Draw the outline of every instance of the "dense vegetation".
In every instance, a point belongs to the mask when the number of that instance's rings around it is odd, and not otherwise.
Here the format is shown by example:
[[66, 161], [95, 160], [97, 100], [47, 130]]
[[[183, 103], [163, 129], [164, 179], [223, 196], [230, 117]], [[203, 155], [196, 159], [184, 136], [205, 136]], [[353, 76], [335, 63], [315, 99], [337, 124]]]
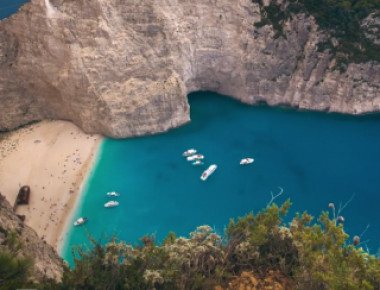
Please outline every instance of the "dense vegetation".
[[18, 234], [14, 231], [7, 231], [0, 227], [0, 234], [5, 237], [0, 247], [0, 289], [14, 289], [21, 288], [25, 286], [32, 286], [33, 284], [29, 279], [29, 271], [32, 265], [32, 261], [31, 259], [19, 256], [18, 254], [22, 249], [22, 245], [19, 239]]
[[[380, 6], [380, 0], [296, 0], [278, 1], [283, 3], [279, 5], [276, 0], [271, 0], [268, 6], [263, 6], [263, 0], [251, 0], [260, 4], [262, 14], [264, 17], [261, 22], [255, 24], [256, 28], [268, 24], [272, 24], [276, 33], [275, 37], [284, 36], [283, 29], [283, 23], [297, 13], [303, 13], [313, 16], [320, 27], [328, 32], [325, 39], [320, 43], [319, 50], [329, 49], [333, 55], [337, 58], [339, 68], [344, 69], [348, 63], [355, 62], [380, 61], [380, 45], [376, 44], [368, 38], [368, 30], [366, 35], [365, 30], [361, 27], [363, 19], [367, 17], [370, 13], [375, 13], [375, 18], [380, 16], [379, 12]], [[380, 40], [380, 27], [376, 27], [374, 37]]]
[[[75, 255], [75, 267], [71, 269], [67, 268], [60, 283], [51, 281], [37, 286], [41, 289], [213, 289], [216, 285], [224, 287], [243, 273], [252, 273], [262, 282], [275, 273], [282, 279], [273, 278], [273, 283], [286, 284], [287, 289], [380, 289], [380, 259], [363, 251], [359, 241], [350, 242], [338, 218], [330, 218], [328, 212], [323, 212], [317, 221], [313, 222], [313, 218], [307, 213], [297, 214], [286, 228], [282, 221], [292, 203], [287, 201], [280, 207], [272, 203], [264, 210], [255, 215], [251, 213], [243, 217], [230, 221], [223, 238], [215, 233], [209, 226], [201, 226], [191, 233], [189, 238], [178, 237], [173, 233], [169, 234], [161, 246], [157, 244], [153, 236], [146, 236], [141, 239], [141, 245], [133, 247], [112, 237], [104, 247], [100, 241], [90, 239], [93, 247], [85, 252], [80, 246], [72, 250]], [[5, 265], [0, 264], [1, 272]]]

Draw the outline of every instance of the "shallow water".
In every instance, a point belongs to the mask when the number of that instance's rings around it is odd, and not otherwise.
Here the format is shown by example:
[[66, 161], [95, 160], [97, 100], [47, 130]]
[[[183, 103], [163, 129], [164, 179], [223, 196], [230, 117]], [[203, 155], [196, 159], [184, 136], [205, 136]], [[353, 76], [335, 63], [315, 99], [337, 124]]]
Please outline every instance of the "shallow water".
[[[72, 228], [62, 253], [65, 258], [71, 261], [69, 247], [87, 242], [87, 233], [97, 238], [102, 236], [115, 234], [121, 239], [134, 244], [144, 235], [154, 233], [158, 241], [162, 241], [169, 231], [174, 231], [179, 235], [186, 236], [199, 225], [209, 224], [222, 234], [224, 226], [229, 223], [229, 218], [241, 216], [253, 210], [256, 212], [266, 206], [271, 197], [270, 192], [277, 193], [280, 186], [285, 191], [275, 202], [282, 203], [289, 197], [293, 203], [290, 216], [296, 212], [306, 210], [313, 215], [319, 215], [322, 210], [328, 210], [328, 204], [333, 201], [338, 208], [340, 202], [345, 203], [354, 195], [353, 201], [341, 212], [346, 219], [345, 230], [352, 236], [361, 233], [369, 223], [370, 227], [362, 237], [372, 252], [377, 250], [380, 243], [379, 219], [376, 206], [380, 201], [378, 185], [380, 166], [380, 115], [352, 116], [312, 112], [303, 112], [287, 109], [248, 106], [229, 98], [214, 94], [201, 92], [189, 96], [192, 121], [184, 126], [159, 135], [121, 140], [108, 139], [103, 143], [97, 166], [88, 182], [83, 198], [74, 217], [87, 216], [90, 220], [84, 227]], [[195, 148], [205, 156], [205, 167], [192, 166], [181, 154], [188, 148]], [[109, 200], [106, 191], [120, 191], [119, 208], [105, 209], [102, 205]], [[218, 169], [204, 182], [199, 179], [202, 172], [211, 163], [218, 164]], [[239, 160], [245, 157], [254, 157], [255, 163], [240, 167]]]

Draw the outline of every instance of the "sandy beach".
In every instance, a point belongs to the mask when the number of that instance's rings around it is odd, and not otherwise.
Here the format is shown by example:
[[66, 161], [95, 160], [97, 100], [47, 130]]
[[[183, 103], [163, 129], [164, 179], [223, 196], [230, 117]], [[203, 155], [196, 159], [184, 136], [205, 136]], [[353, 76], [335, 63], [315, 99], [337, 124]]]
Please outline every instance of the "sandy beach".
[[62, 242], [62, 235], [66, 222], [75, 206], [76, 200], [80, 193], [85, 178], [94, 162], [97, 149], [102, 137], [98, 135], [86, 134], [73, 124], [65, 121], [42, 121], [5, 134], [0, 135], [0, 191], [12, 205], [14, 204], [20, 187], [24, 185], [30, 186], [31, 192], [29, 204], [17, 206], [16, 213], [25, 216], [25, 223], [33, 228], [41, 238], [54, 247], [59, 250]]

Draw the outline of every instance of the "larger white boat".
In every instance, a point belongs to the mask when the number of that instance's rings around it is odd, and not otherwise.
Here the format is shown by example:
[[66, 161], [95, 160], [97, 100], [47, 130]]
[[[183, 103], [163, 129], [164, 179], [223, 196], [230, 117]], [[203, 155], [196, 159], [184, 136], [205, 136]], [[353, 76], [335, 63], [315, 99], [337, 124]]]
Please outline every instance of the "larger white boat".
[[191, 161], [200, 160], [204, 159], [204, 156], [200, 154], [194, 154], [196, 155], [189, 156], [187, 157], [187, 161]]
[[182, 154], [184, 156], [189, 156], [195, 154], [197, 151], [194, 149], [189, 149]]
[[115, 207], [119, 205], [119, 202], [115, 201], [110, 201], [106, 203], [105, 202], [104, 207], [108, 208], [109, 207]]
[[86, 217], [82, 217], [80, 218], [79, 218], [74, 222], [74, 226], [78, 226], [84, 224], [87, 220], [87, 218]]
[[254, 159], [252, 158], [243, 158], [242, 160], [241, 158], [240, 165], [244, 165], [253, 163], [254, 161]]
[[218, 165], [213, 164], [209, 166], [202, 174], [200, 178], [204, 181], [216, 170], [217, 166]]
[[107, 196], [113, 196], [117, 197], [121, 194], [119, 193], [114, 191], [112, 192], [107, 192]]

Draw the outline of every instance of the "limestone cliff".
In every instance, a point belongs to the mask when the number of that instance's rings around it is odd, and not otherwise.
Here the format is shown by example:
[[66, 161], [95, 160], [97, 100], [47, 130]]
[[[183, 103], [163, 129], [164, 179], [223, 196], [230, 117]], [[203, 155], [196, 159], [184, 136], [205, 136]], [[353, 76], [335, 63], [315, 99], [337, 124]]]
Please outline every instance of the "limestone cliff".
[[58, 255], [52, 247], [40, 239], [34, 230], [24, 224], [21, 220], [15, 213], [5, 197], [0, 194], [0, 250], [8, 249], [7, 244], [8, 237], [14, 233], [16, 234], [17, 243], [20, 243], [20, 247], [16, 254], [20, 256], [32, 258], [33, 264], [30, 277], [36, 281], [41, 281], [45, 278], [51, 278], [56, 280], [60, 279], [62, 275], [64, 262]]
[[357, 114], [380, 110], [380, 67], [379, 63], [350, 64], [344, 73], [333, 69], [336, 60], [326, 51], [318, 53], [317, 46], [323, 35], [312, 17], [301, 14], [294, 15], [283, 26], [284, 36], [276, 37], [273, 25], [253, 26], [263, 18], [259, 5], [249, 0], [201, 0], [197, 1], [169, 0], [49, 0], [33, 0], [21, 8], [18, 13], [0, 23], [0, 130], [8, 130], [31, 121], [47, 118], [71, 120], [88, 132], [95, 132], [114, 137], [126, 137], [160, 132], [180, 125], [189, 121], [188, 93], [200, 90], [209, 90], [228, 95], [250, 104], [265, 102], [271, 105], [286, 105], [307, 109], [333, 111]]

